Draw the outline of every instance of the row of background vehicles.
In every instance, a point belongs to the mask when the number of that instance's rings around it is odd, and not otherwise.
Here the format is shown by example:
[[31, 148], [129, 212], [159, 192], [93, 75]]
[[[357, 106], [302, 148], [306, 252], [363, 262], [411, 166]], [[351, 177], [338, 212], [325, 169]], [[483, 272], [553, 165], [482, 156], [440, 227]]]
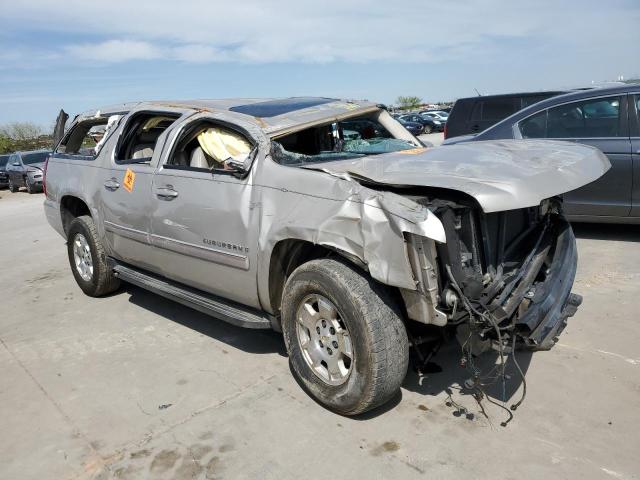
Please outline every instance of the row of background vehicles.
[[428, 110], [414, 113], [398, 114], [393, 116], [414, 135], [427, 134], [435, 132], [443, 132], [445, 129], [449, 114], [446, 110]]
[[[555, 91], [520, 93], [462, 98], [456, 101], [450, 114], [445, 110], [433, 110], [393, 115], [411, 134], [418, 135], [445, 131], [445, 145], [475, 141], [505, 139], [541, 139], [571, 141], [593, 146], [605, 153], [611, 162], [612, 168], [597, 181], [564, 195], [565, 211], [572, 221], [640, 223], [640, 98], [640, 85], [619, 85], [606, 88], [593, 88], [570, 91]], [[13, 193], [23, 186], [30, 193], [42, 191], [43, 164], [49, 151], [32, 151], [0, 156], [0, 187], [9, 187]], [[352, 127], [354, 135], [358, 133], [355, 123]]]
[[11, 192], [16, 192], [22, 187], [26, 188], [28, 193], [34, 193], [43, 191], [43, 176], [44, 164], [51, 151], [39, 150], [37, 151], [17, 152], [10, 154], [0, 156], [0, 187], [8, 187]]

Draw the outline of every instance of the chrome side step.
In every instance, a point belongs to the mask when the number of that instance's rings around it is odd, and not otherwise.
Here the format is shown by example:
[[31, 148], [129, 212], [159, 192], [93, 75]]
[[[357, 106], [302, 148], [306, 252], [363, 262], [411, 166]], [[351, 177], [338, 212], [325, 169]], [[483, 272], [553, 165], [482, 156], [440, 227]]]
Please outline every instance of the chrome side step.
[[144, 272], [111, 259], [115, 276], [126, 282], [130, 283], [192, 308], [201, 312], [220, 319], [237, 326], [254, 329], [272, 329], [276, 322], [266, 313], [237, 304], [208, 293], [197, 290], [149, 273]]

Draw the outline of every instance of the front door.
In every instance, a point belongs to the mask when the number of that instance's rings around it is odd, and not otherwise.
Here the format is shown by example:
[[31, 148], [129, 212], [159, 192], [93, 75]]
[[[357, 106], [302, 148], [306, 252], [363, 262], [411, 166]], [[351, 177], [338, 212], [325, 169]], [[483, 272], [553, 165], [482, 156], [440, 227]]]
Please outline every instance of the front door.
[[251, 170], [243, 178], [229, 170], [225, 171], [223, 165], [212, 163], [212, 158], [205, 153], [198, 138], [203, 132], [219, 127], [238, 136], [241, 142], [246, 140], [248, 144], [254, 144], [256, 140], [249, 138], [246, 130], [236, 130], [227, 123], [224, 127], [208, 114], [202, 114], [180, 127], [167, 142], [172, 144], [154, 178], [152, 195], [153, 213], [151, 220], [151, 240], [160, 252], [162, 272], [166, 277], [249, 306], [259, 307], [256, 281], [259, 208], [255, 199], [256, 191], [253, 187]]
[[8, 160], [6, 168], [6, 172], [11, 183], [16, 186], [22, 186], [22, 175], [21, 171], [22, 167], [19, 156], [18, 154], [11, 154]]

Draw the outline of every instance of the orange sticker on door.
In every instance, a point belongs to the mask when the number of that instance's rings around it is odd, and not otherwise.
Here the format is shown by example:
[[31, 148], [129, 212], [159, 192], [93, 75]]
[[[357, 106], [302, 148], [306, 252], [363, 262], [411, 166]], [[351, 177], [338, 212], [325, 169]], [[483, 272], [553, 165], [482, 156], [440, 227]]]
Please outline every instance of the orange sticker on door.
[[124, 189], [131, 193], [133, 189], [135, 181], [135, 174], [131, 169], [127, 169], [124, 176], [123, 185]]

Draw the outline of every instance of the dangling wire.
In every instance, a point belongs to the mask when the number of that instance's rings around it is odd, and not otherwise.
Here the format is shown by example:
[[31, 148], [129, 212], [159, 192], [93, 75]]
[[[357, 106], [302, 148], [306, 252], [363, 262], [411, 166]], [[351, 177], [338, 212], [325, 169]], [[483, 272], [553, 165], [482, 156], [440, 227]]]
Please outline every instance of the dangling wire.
[[[504, 410], [509, 416], [506, 421], [501, 422], [501, 426], [506, 427], [513, 418], [513, 412], [522, 404], [526, 395], [526, 383], [525, 376], [515, 357], [515, 334], [511, 333], [512, 341], [511, 356], [523, 382], [523, 392], [520, 400], [509, 408], [506, 407], [506, 372], [507, 360], [504, 353], [505, 343], [501, 328], [491, 312], [486, 309], [483, 313], [477, 309], [464, 294], [453, 275], [450, 266], [446, 265], [446, 270], [453, 288], [458, 294], [464, 308], [469, 313], [472, 327], [479, 319], [495, 331], [497, 339], [497, 348], [500, 362], [485, 374], [481, 375], [473, 360], [471, 344], [472, 331], [470, 331], [469, 336], [462, 345], [462, 351], [466, 365], [473, 374], [473, 382], [469, 387], [477, 392], [473, 395], [479, 404], [484, 396], [488, 401]], [[502, 379], [502, 404], [496, 402], [486, 395], [483, 388], [495, 383], [498, 379]]]

